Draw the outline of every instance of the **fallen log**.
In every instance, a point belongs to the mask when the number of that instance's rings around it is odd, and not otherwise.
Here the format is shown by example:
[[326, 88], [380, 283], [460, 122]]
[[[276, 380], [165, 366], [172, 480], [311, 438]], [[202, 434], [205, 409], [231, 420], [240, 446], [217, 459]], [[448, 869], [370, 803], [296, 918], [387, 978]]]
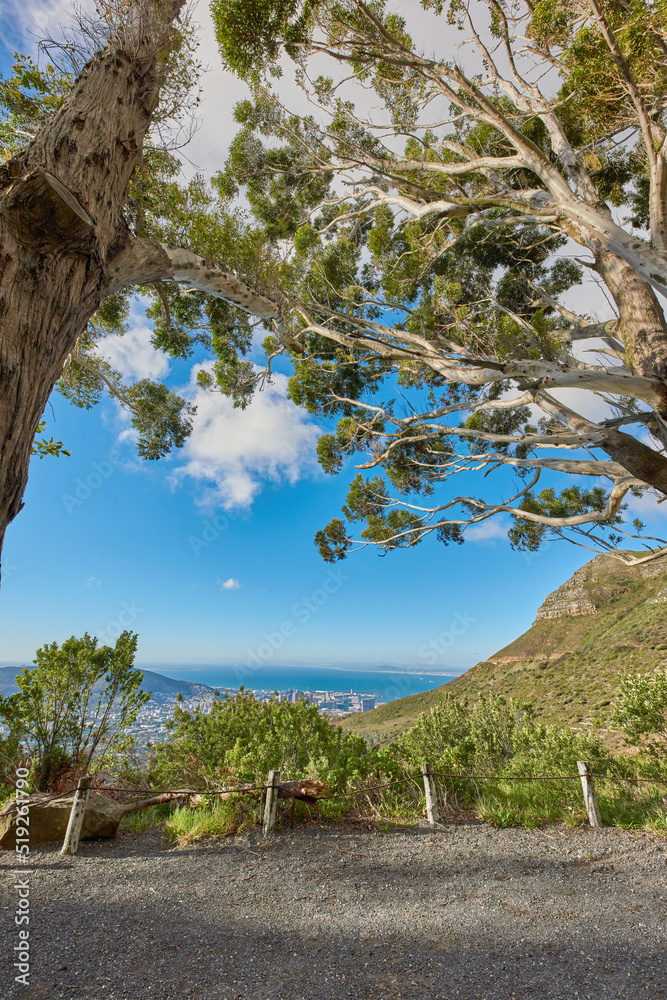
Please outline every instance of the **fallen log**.
[[328, 789], [328, 785], [322, 782], [311, 779], [301, 779], [299, 780], [283, 781], [279, 782], [278, 789], [278, 798], [285, 798], [294, 799], [312, 804], [316, 804], [318, 799], [324, 796]]
[[[227, 789], [216, 795], [215, 790], [180, 789], [164, 792], [136, 802], [122, 803], [96, 790], [91, 790], [88, 797], [81, 835], [81, 839], [111, 838], [116, 835], [120, 822], [125, 814], [149, 807], [182, 800], [192, 807], [200, 806], [204, 796], [208, 795], [226, 800], [239, 793], [262, 792], [254, 785], [241, 785], [234, 789]], [[73, 794], [65, 796], [40, 794], [27, 797], [21, 801], [28, 809], [30, 817], [30, 843], [32, 847], [62, 839], [65, 834], [74, 798]], [[282, 781], [278, 786], [278, 797], [314, 804], [324, 795], [328, 787], [325, 783], [310, 779]], [[10, 799], [0, 811], [0, 850], [14, 850], [16, 821], [18, 817], [16, 799]]]

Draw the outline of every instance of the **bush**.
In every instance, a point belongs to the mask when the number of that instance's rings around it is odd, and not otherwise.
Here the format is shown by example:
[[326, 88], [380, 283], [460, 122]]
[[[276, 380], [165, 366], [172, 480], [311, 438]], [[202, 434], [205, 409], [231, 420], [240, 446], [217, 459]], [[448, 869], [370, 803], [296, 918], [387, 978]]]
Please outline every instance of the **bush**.
[[667, 748], [667, 668], [653, 676], [638, 674], [630, 674], [623, 677], [620, 683], [612, 716], [612, 724], [624, 731], [626, 745], [637, 747], [657, 764], [665, 765]]
[[574, 773], [578, 759], [587, 759], [597, 771], [609, 765], [611, 756], [596, 735], [580, 731], [562, 730], [536, 722], [532, 706], [493, 694], [488, 698], [483, 697], [471, 708], [466, 700], [457, 701], [447, 693], [436, 707], [418, 718], [414, 726], [397, 740], [396, 748], [413, 768], [428, 760], [434, 770], [463, 775], [475, 773], [479, 774], [528, 775]]
[[[393, 822], [423, 822], [425, 808], [421, 772], [422, 761], [427, 761], [434, 772], [454, 775], [449, 778], [435, 777], [441, 806], [473, 808], [479, 817], [500, 826], [515, 825], [533, 826], [561, 820], [571, 825], [584, 825], [587, 820], [576, 761], [587, 760], [596, 775], [636, 776], [634, 761], [610, 753], [595, 734], [580, 730], [563, 730], [537, 722], [531, 706], [493, 695], [471, 706], [448, 695], [392, 745], [369, 748], [362, 739], [331, 724], [313, 705], [278, 701], [258, 702], [250, 692], [243, 692], [216, 701], [210, 714], [176, 708], [169, 738], [151, 750], [152, 779], [170, 787], [187, 785], [214, 790], [238, 783], [263, 784], [270, 769], [280, 768], [282, 779], [313, 777], [327, 782], [333, 794], [361, 790], [359, 794], [322, 801], [320, 817], [334, 819], [355, 814]], [[180, 808], [171, 813], [166, 832], [180, 844], [248, 828], [261, 818], [262, 796], [256, 793], [220, 801], [213, 796], [199, 809]], [[605, 824], [640, 826], [665, 831], [664, 812], [657, 789], [599, 781], [598, 794]], [[525, 781], [510, 779], [567, 775], [563, 780]]]
[[47, 790], [56, 784], [59, 774], [66, 770], [85, 773], [107, 767], [133, 743], [127, 731], [150, 696], [139, 689], [144, 675], [133, 667], [137, 641], [137, 635], [126, 631], [119, 636], [114, 648], [107, 646], [97, 648], [97, 639], [86, 634], [81, 640], [73, 636], [60, 646], [54, 642], [36, 651], [35, 669], [26, 669], [15, 679], [20, 691], [9, 697], [0, 697], [0, 718], [9, 728], [9, 744], [31, 760], [32, 782], [37, 790]]
[[241, 689], [238, 694], [214, 700], [210, 714], [197, 709], [191, 712], [177, 706], [168, 725], [171, 737], [151, 748], [150, 768], [153, 778], [164, 786], [175, 787], [188, 783], [202, 787], [223, 787], [229, 783], [264, 783], [270, 769], [280, 769], [282, 779], [309, 777], [325, 781], [334, 789], [342, 789], [365, 774], [370, 762], [368, 749], [364, 740], [335, 726], [312, 705], [302, 699], [295, 704], [275, 699], [265, 702], [258, 701], [251, 692]]
[[428, 761], [433, 771], [460, 776], [436, 781], [446, 796], [452, 796], [474, 807], [481, 817], [499, 825], [534, 825], [549, 821], [584, 822], [586, 817], [579, 780], [524, 782], [512, 780], [501, 781], [479, 780], [478, 776], [498, 776], [507, 778], [570, 775], [577, 775], [577, 761], [584, 759], [599, 773], [618, 773], [619, 763], [594, 734], [578, 731], [562, 730], [536, 722], [532, 707], [497, 695], [481, 699], [472, 707], [447, 695], [435, 708], [419, 717], [413, 728], [398, 739], [396, 748], [408, 770], [417, 771], [424, 760]]

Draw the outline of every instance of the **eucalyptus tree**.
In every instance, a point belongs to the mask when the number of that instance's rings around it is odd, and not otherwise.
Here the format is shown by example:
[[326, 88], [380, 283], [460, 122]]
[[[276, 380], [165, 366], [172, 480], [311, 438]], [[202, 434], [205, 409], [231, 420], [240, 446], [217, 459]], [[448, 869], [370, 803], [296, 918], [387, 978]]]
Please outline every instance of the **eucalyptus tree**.
[[[151, 460], [182, 444], [192, 427], [193, 408], [161, 383], [144, 379], [127, 386], [99, 352], [102, 337], [125, 329], [131, 295], [139, 288], [155, 301], [155, 344], [174, 356], [187, 356], [198, 339], [222, 353], [242, 354], [249, 342], [251, 327], [231, 311], [224, 300], [252, 309], [264, 320], [278, 314], [274, 305], [222, 267], [203, 259], [200, 251], [222, 254], [230, 243], [238, 260], [256, 257], [251, 238], [237, 232], [234, 221], [215, 214], [212, 197], [199, 177], [186, 186], [178, 182], [179, 162], [160, 132], [191, 113], [197, 73], [191, 23], [181, 15], [185, 0], [110, 0], [92, 17], [80, 14], [72, 35], [48, 46], [46, 68], [18, 56], [11, 76], [0, 81], [0, 543], [8, 525], [22, 507], [31, 453], [59, 454], [63, 443], [34, 438], [54, 384], [78, 405], [90, 408], [107, 389], [132, 413], [140, 454]], [[187, 282], [194, 293], [181, 298], [173, 282]]]
[[[91, 406], [106, 388], [132, 412], [142, 456], [155, 459], [183, 443], [192, 426], [192, 408], [163, 385], [145, 379], [128, 386], [103, 358], [103, 336], [123, 330], [134, 290], [150, 295], [156, 347], [186, 358], [198, 342], [210, 349], [216, 363], [199, 380], [245, 404], [269, 375], [277, 354], [294, 363], [290, 397], [312, 411], [341, 417], [337, 433], [322, 438], [319, 456], [329, 472], [360, 450], [374, 478], [355, 477], [345, 510], [348, 519], [366, 521], [360, 542], [391, 550], [435, 533], [444, 541], [461, 541], [467, 527], [504, 511], [514, 518], [513, 544], [534, 549], [549, 531], [614, 551], [623, 539], [623, 506], [629, 492], [667, 494], [666, 327], [658, 295], [667, 284], [664, 248], [665, 14], [649, 5], [544, 2], [523, 8], [496, 0], [473, 8], [489, 16], [479, 28], [462, 5], [423, 2], [443, 22], [445, 39], [469, 36], [480, 70], [464, 70], [449, 53], [437, 59], [418, 52], [401, 17], [353, 0], [328, 6], [295, 0], [228, 0], [213, 5], [223, 58], [252, 85], [252, 97], [235, 112], [242, 127], [227, 164], [213, 179], [179, 183], [177, 156], [162, 143], [159, 127], [182, 110], [195, 75], [189, 28], [178, 21], [183, 0], [116, 0], [64, 50], [74, 61], [42, 70], [20, 61], [0, 89], [0, 138], [6, 151], [0, 173], [0, 538], [22, 504], [32, 443], [54, 384], [79, 405]], [[615, 318], [605, 324], [569, 309], [562, 299], [589, 266], [614, 303]], [[287, 112], [278, 98], [283, 48], [296, 64], [298, 81], [311, 104], [308, 116]], [[471, 477], [516, 472], [517, 483], [501, 501], [468, 491]], [[348, 525], [336, 518], [317, 538], [325, 558], [341, 558], [352, 545]], [[610, 412], [597, 419], [564, 403], [559, 390], [573, 388], [601, 398]], [[255, 322], [267, 326], [267, 366], [261, 373], [246, 358]], [[581, 361], [571, 345], [601, 337], [596, 360]], [[331, 60], [342, 80], [311, 73], [311, 60]], [[563, 255], [570, 240], [588, 253], [587, 265]], [[558, 473], [574, 477], [561, 489], [539, 479]], [[461, 474], [466, 490], [452, 496], [446, 481]]]
[[[363, 453], [343, 513], [317, 535], [325, 559], [343, 558], [354, 542], [349, 521], [365, 523], [357, 542], [389, 549], [414, 544], [433, 532], [444, 542], [463, 540], [467, 528], [499, 514], [510, 515], [512, 544], [533, 550], [551, 534], [620, 555], [623, 546], [642, 546], [644, 560], [666, 550], [661, 539], [641, 539], [642, 524], [626, 525], [623, 513], [632, 494], [667, 496], [667, 331], [662, 298], [667, 291], [666, 148], [667, 19], [663, 5], [606, 0], [491, 1], [470, 5], [453, 0], [422, 0], [422, 8], [439, 21], [429, 37], [441, 47], [435, 54], [421, 51], [410, 36], [410, 23], [382, 1], [342, 0], [338, 3], [217, 0], [212, 4], [224, 61], [250, 82], [254, 97], [236, 107], [241, 129], [217, 186], [230, 197], [245, 196], [254, 213], [256, 229], [281, 252], [279, 301], [283, 326], [301, 350], [291, 384], [291, 397], [316, 412], [340, 415], [337, 432], [320, 440], [320, 459], [326, 471], [337, 472], [348, 455]], [[284, 61], [279, 39], [296, 66], [298, 82], [309, 102], [307, 115], [287, 111], [279, 99]], [[614, 311], [605, 322], [571, 306], [585, 274], [594, 277]]]

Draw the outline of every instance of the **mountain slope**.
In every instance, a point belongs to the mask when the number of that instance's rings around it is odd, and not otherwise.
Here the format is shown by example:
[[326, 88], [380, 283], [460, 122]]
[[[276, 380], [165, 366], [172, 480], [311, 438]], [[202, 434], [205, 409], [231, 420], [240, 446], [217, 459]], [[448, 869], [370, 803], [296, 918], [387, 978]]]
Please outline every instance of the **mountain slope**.
[[546, 597], [531, 628], [512, 643], [446, 685], [420, 695], [408, 697], [344, 721], [346, 726], [360, 732], [375, 732], [388, 739], [412, 725], [418, 714], [436, 705], [445, 692], [474, 701], [481, 695], [494, 691], [505, 696], [533, 702], [538, 715], [545, 721], [563, 724], [603, 723], [620, 677], [625, 672], [649, 672], [667, 660], [667, 557], [632, 568], [602, 554], [587, 563], [559, 588]]

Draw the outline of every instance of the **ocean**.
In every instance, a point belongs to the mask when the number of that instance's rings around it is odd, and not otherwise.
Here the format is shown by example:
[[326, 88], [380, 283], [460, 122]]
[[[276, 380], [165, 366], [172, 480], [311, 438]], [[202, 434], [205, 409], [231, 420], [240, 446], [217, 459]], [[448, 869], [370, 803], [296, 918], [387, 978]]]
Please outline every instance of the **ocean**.
[[412, 668], [390, 670], [354, 669], [343, 667], [263, 665], [255, 668], [227, 666], [159, 664], [144, 663], [136, 665], [176, 679], [198, 682], [223, 691], [241, 686], [253, 690], [285, 691], [292, 689], [315, 691], [353, 691], [357, 693], [371, 695], [382, 701], [388, 701], [433, 689], [454, 679], [455, 674], [430, 673]]

